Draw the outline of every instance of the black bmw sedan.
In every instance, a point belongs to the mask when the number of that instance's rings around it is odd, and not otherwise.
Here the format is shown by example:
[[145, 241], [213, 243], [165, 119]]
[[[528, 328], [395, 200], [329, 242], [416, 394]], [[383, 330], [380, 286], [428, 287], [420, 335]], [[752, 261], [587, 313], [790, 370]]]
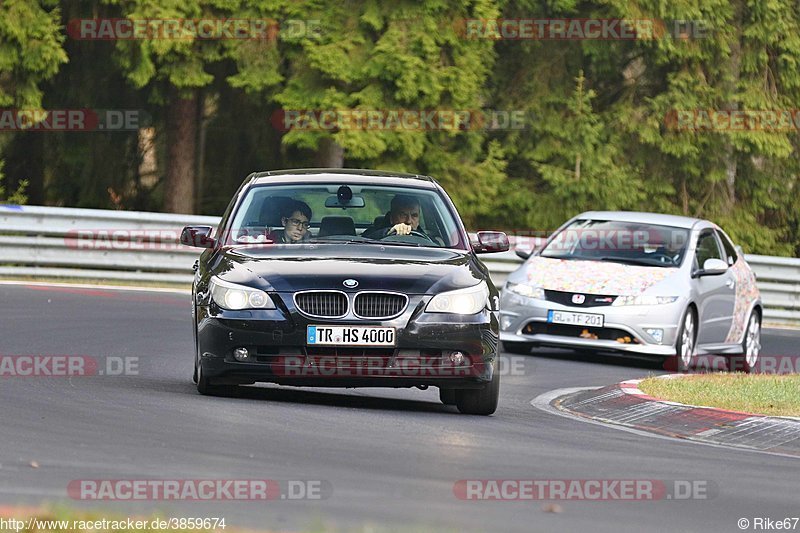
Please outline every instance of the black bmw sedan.
[[352, 169], [312, 169], [254, 173], [246, 179], [230, 203], [217, 229], [193, 225], [182, 230], [181, 243], [205, 248], [196, 265], [192, 305], [195, 335], [194, 379], [201, 394], [219, 394], [237, 385], [270, 382], [283, 385], [338, 387], [438, 387], [442, 403], [454, 405], [463, 413], [490, 415], [496, 410], [499, 392], [498, 351], [498, 293], [477, 253], [507, 251], [509, 239], [501, 232], [481, 232], [471, 241], [452, 202], [440, 185], [431, 177]]

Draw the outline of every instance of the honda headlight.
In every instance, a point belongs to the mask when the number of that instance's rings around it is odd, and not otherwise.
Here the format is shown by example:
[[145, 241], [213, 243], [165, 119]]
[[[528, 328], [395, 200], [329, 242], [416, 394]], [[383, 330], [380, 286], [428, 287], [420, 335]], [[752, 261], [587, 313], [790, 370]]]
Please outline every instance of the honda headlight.
[[506, 282], [505, 289], [513, 293], [523, 296], [536, 299], [545, 299], [545, 293], [543, 288], [537, 286], [533, 286], [525, 284], [519, 284], [510, 282]]
[[224, 281], [217, 277], [212, 277], [210, 281], [210, 291], [213, 301], [221, 308], [232, 310], [255, 309], [275, 309], [275, 306], [271, 298], [264, 291]]
[[475, 314], [479, 312], [487, 306], [489, 293], [487, 285], [484, 281], [475, 286], [452, 291], [444, 292], [434, 296], [429, 302], [426, 307], [426, 312], [437, 313], [447, 313], [465, 315]]
[[637, 295], [626, 295], [618, 296], [611, 306], [651, 305], [664, 305], [676, 302], [680, 298], [677, 296], [657, 296], [641, 294]]

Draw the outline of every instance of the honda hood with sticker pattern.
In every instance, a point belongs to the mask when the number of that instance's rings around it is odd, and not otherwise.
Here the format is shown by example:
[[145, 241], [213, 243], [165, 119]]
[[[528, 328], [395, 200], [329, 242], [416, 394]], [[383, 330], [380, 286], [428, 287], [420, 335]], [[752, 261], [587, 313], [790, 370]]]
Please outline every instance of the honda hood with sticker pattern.
[[528, 283], [550, 290], [577, 293], [611, 295], [635, 295], [643, 292], [653, 285], [678, 272], [678, 267], [655, 267], [632, 265], [620, 263], [577, 260], [568, 260], [540, 257], [536, 256], [530, 259], [526, 265]]

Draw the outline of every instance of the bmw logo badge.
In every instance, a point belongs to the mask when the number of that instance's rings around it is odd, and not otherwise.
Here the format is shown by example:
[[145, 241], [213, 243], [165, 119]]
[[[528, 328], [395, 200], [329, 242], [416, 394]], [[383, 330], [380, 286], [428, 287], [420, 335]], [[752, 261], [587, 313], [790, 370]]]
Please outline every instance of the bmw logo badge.
[[356, 280], [352, 279], [347, 279], [343, 281], [343, 285], [348, 288], [353, 288], [357, 287], [359, 283]]

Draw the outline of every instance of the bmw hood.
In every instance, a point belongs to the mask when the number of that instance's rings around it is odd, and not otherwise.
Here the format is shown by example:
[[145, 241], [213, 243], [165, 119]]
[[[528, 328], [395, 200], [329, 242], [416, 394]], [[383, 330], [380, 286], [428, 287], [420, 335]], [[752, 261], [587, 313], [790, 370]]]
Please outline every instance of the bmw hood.
[[247, 246], [228, 249], [221, 254], [213, 273], [226, 280], [281, 292], [315, 289], [335, 289], [347, 291], [386, 290], [412, 294], [432, 294], [476, 285], [484, 278], [470, 254], [459, 250], [353, 244], [341, 245], [285, 246]]
[[541, 257], [533, 257], [524, 265], [527, 283], [550, 290], [576, 293], [610, 295], [635, 295], [643, 292], [655, 284], [678, 272], [678, 268], [639, 266], [620, 263], [576, 260], [566, 260]]

